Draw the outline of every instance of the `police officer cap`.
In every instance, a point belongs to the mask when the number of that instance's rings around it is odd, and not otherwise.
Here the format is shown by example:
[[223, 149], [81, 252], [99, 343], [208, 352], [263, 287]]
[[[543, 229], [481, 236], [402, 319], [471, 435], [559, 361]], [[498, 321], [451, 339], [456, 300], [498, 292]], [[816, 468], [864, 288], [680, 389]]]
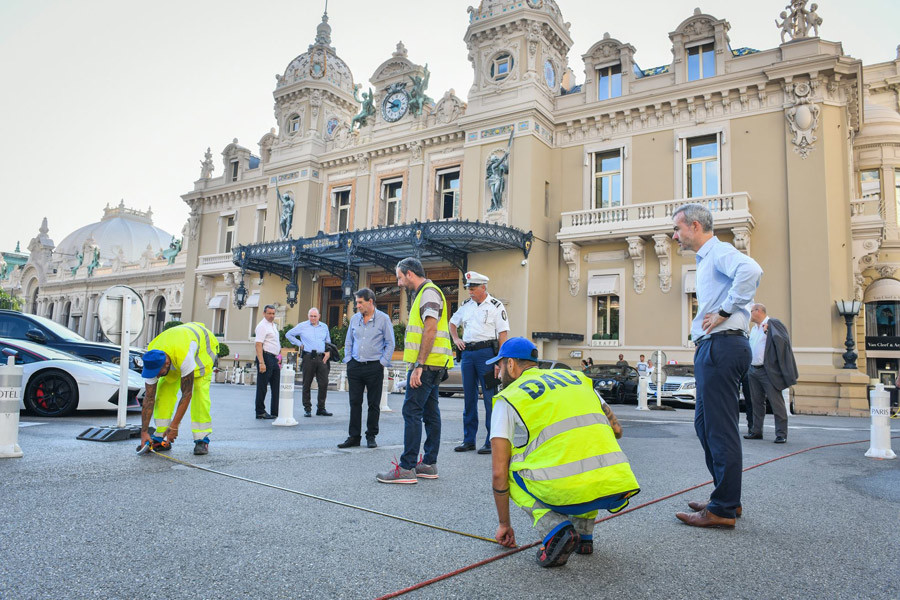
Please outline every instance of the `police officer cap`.
[[536, 346], [529, 340], [523, 337], [514, 337], [507, 340], [500, 348], [499, 354], [495, 357], [486, 361], [485, 364], [493, 364], [504, 358], [511, 358], [534, 361], [538, 361], [538, 352]]
[[465, 273], [465, 287], [468, 287], [487, 284], [489, 282], [489, 278], [486, 276], [474, 271], [469, 271]]
[[157, 377], [166, 360], [166, 355], [163, 351], [156, 349], [146, 352], [143, 356], [143, 369], [141, 374], [144, 379], [151, 379]]

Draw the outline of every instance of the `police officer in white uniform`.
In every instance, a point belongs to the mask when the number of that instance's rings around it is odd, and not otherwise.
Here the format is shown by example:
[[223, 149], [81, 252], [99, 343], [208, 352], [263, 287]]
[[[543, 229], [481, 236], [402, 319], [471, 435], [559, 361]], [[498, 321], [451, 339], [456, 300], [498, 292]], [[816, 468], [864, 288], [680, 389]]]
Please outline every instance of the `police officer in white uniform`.
[[[464, 421], [464, 439], [455, 451], [462, 452], [474, 450], [478, 426], [478, 388], [482, 391], [485, 409], [485, 425], [487, 432], [484, 445], [478, 449], [478, 454], [491, 454], [490, 429], [492, 401], [496, 388], [486, 386], [485, 375], [490, 373], [493, 381], [493, 367], [485, 362], [495, 356], [507, 338], [509, 330], [508, 318], [503, 304], [487, 292], [488, 277], [473, 271], [467, 271], [465, 275], [465, 286], [471, 296], [450, 319], [449, 329], [455, 346], [462, 351], [461, 367], [465, 398]], [[463, 328], [463, 339], [458, 336], [458, 326]]]

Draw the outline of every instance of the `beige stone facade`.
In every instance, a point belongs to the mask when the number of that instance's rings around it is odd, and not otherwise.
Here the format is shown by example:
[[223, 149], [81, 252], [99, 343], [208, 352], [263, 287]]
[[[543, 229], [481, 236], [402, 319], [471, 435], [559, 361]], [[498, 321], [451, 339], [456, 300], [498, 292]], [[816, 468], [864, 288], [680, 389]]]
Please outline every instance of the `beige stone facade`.
[[[279, 324], [298, 323], [313, 305], [334, 325], [348, 312], [339, 277], [325, 269], [299, 268], [297, 305], [285, 305], [285, 280], [271, 273], [245, 273], [250, 302], [240, 311], [234, 305], [234, 292], [241, 279], [234, 249], [281, 241], [279, 193], [294, 203], [289, 240], [423, 221], [467, 219], [509, 226], [534, 234], [527, 261], [518, 249], [468, 253], [467, 266], [491, 277], [490, 291], [506, 304], [513, 334], [534, 338], [544, 356], [578, 364], [580, 355], [602, 363], [662, 348], [672, 361], [693, 362], [689, 326], [695, 290], [693, 253], [681, 253], [671, 239], [671, 213], [684, 202], [702, 202], [713, 210], [717, 235], [758, 260], [765, 272], [756, 298], [790, 328], [801, 377], [793, 391], [797, 411], [862, 415], [869, 378], [896, 378], [900, 336], [893, 316], [900, 305], [900, 104], [900, 59], [870, 66], [844, 54], [840, 43], [801, 35], [771, 50], [731, 49], [728, 21], [695, 11], [669, 33], [674, 62], [650, 70], [636, 66], [633, 46], [603, 34], [576, 65], [568, 26], [554, 0], [515, 2], [484, 0], [471, 14], [465, 37], [474, 78], [465, 103], [450, 89], [418, 113], [391, 104], [391, 95], [428, 75], [401, 44], [358, 91], [349, 68], [334, 52], [327, 18], [318, 28], [315, 42], [278, 76], [274, 93], [276, 126], [260, 140], [258, 158], [236, 141], [222, 151], [222, 172], [216, 176], [209, 152], [194, 190], [182, 196], [191, 208], [183, 317], [206, 322], [242, 358], [252, 356], [252, 331], [265, 304], [276, 304]], [[386, 269], [362, 262], [356, 284], [375, 288], [382, 307], [397, 320], [406, 320], [406, 300]], [[869, 302], [856, 323], [860, 370], [842, 369], [846, 328], [834, 301], [855, 298]], [[486, 167], [505, 152], [512, 139], [500, 209], [492, 210]], [[443, 261], [425, 265], [455, 302], [465, 299], [458, 269]], [[372, 89], [374, 113], [359, 126], [359, 93]], [[866, 298], [868, 288], [880, 280], [877, 298]], [[884, 322], [872, 324], [875, 308]]]

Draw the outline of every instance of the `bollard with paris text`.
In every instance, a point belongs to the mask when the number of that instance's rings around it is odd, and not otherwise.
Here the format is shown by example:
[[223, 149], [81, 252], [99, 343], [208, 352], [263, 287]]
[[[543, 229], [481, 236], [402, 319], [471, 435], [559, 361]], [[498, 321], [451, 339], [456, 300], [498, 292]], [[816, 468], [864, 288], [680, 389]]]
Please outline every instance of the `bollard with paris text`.
[[383, 378], [383, 386], [380, 405], [380, 412], [393, 412], [388, 404], [389, 384], [390, 376], [388, 368], [385, 368]]
[[890, 396], [883, 383], [878, 383], [870, 393], [871, 433], [871, 440], [870, 447], [865, 454], [866, 457], [885, 459], [892, 459], [897, 458], [891, 447], [890, 408]]
[[23, 367], [15, 365], [15, 354], [8, 356], [7, 365], [0, 365], [0, 458], [9, 458], [22, 457], [23, 453], [18, 444], [19, 412], [20, 397], [22, 385]]
[[648, 389], [649, 377], [645, 376], [640, 376], [638, 390], [639, 388], [638, 402], [636, 410], [648, 410]]
[[272, 422], [273, 426], [294, 426], [299, 424], [293, 416], [295, 382], [295, 372], [292, 364], [288, 362], [281, 368], [280, 383], [280, 395], [277, 418]]

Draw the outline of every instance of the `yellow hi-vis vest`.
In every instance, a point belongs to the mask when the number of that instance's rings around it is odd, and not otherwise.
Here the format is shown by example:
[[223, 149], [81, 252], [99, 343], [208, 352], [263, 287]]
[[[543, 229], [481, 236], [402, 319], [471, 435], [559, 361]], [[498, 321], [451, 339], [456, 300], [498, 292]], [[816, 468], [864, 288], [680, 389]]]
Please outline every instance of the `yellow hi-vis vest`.
[[191, 322], [174, 327], [162, 332], [148, 344], [148, 350], [158, 349], [165, 352], [171, 361], [171, 372], [177, 372], [181, 376], [185, 376], [180, 371], [181, 366], [186, 357], [192, 341], [196, 343], [197, 348], [194, 358], [196, 366], [194, 372], [195, 378], [200, 378], [212, 373], [213, 366], [219, 348], [219, 344], [213, 333], [201, 323]]
[[454, 366], [452, 346], [448, 322], [448, 306], [443, 294], [438, 286], [428, 281], [420, 289], [412, 305], [405, 335], [403, 360], [408, 363], [417, 363], [424, 329], [424, 323], [421, 316], [420, 308], [420, 300], [425, 289], [434, 288], [441, 295], [443, 306], [441, 314], [438, 320], [436, 337], [432, 349], [425, 361], [426, 365], [450, 368]]
[[510, 487], [517, 487], [550, 508], [583, 505], [591, 510], [602, 508], [616, 510], [624, 506], [626, 499], [638, 493], [640, 489], [625, 455], [620, 448], [608, 420], [602, 410], [600, 398], [593, 389], [591, 380], [579, 372], [563, 369], [547, 370], [527, 369], [515, 382], [494, 397], [493, 402], [504, 399], [515, 409], [527, 428], [528, 438], [526, 445], [512, 448], [510, 464]]

